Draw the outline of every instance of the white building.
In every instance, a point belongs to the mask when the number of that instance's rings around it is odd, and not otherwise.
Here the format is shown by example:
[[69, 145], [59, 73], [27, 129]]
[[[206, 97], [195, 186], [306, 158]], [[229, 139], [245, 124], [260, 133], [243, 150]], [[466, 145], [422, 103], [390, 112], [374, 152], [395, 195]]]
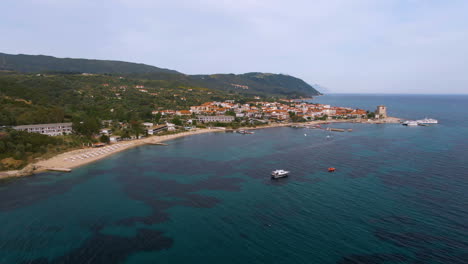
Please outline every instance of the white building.
[[175, 124], [171, 123], [166, 123], [167, 129], [168, 131], [172, 131], [176, 130]]
[[72, 123], [54, 123], [50, 124], [42, 124], [28, 125], [24, 125], [13, 127], [13, 129], [20, 131], [25, 131], [31, 133], [38, 133], [50, 136], [57, 136], [61, 135], [70, 134], [72, 133]]
[[149, 122], [145, 122], [141, 124], [146, 128], [150, 128], [153, 127], [154, 124]]
[[146, 130], [149, 136], [150, 135], [154, 135], [158, 133], [167, 129], [169, 127], [166, 125], [156, 125], [158, 126], [153, 126], [149, 128], [146, 129]]
[[108, 128], [103, 128], [105, 129], [100, 129], [100, 134], [102, 135], [106, 135], [108, 136], [112, 134], [112, 130]]
[[235, 118], [232, 116], [228, 116], [221, 115], [217, 116], [198, 116], [198, 121], [205, 123], [215, 122], [228, 123], [233, 122]]

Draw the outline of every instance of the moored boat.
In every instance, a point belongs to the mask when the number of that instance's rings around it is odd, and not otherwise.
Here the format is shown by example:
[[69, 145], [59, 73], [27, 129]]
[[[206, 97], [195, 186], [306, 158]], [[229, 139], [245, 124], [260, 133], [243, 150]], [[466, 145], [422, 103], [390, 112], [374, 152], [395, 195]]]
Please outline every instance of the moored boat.
[[430, 118], [425, 118], [423, 119], [415, 121], [418, 122], [420, 124], [438, 124], [438, 120]]
[[403, 121], [402, 125], [407, 126], [417, 126], [418, 124], [418, 122], [416, 121], [409, 120], [404, 122]]
[[281, 170], [276, 170], [271, 173], [271, 177], [272, 179], [276, 179], [280, 178], [287, 177], [289, 173], [289, 171], [287, 171], [280, 169]]

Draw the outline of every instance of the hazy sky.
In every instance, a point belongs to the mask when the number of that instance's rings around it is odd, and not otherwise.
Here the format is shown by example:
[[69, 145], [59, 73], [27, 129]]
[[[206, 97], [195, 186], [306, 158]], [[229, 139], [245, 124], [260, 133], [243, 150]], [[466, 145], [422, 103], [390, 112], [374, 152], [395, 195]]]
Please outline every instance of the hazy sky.
[[290, 74], [301, 78], [311, 84], [317, 83], [335, 92], [406, 93], [468, 93], [468, 1], [446, 0], [280, 0], [42, 0], [1, 0], [0, 17], [0, 52], [51, 55], [59, 57], [73, 57], [120, 60], [143, 63], [177, 70], [186, 74], [207, 73], [241, 73], [255, 71]]

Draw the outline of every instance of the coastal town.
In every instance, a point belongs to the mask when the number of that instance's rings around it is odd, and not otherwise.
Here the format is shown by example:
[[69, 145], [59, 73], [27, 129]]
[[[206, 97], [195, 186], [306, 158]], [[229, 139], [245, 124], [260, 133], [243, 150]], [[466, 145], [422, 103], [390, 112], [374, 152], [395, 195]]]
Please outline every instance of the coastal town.
[[[311, 103], [288, 99], [284, 99], [280, 102], [249, 102], [242, 104], [231, 100], [227, 100], [223, 102], [207, 102], [201, 105], [195, 106], [191, 106], [189, 110], [155, 110], [151, 113], [158, 117], [159, 123], [152, 120], [147, 120], [140, 122], [143, 129], [141, 134], [136, 137], [130, 135], [129, 138], [133, 139], [157, 134], [166, 131], [189, 130], [197, 127], [204, 128], [207, 126], [235, 127], [246, 126], [259, 126], [271, 124], [277, 124], [293, 122], [303, 122], [321, 120], [378, 120], [387, 118], [386, 106], [378, 106], [375, 112], [371, 112], [361, 109], [355, 109], [347, 107], [340, 107], [323, 104]], [[12, 129], [54, 136], [73, 134], [73, 123], [38, 124], [16, 126]], [[110, 127], [112, 123], [117, 123], [121, 128], [130, 125], [126, 123], [110, 120], [103, 120], [99, 134], [109, 136], [113, 135], [113, 129]], [[111, 143], [117, 141], [123, 137], [114, 136], [110, 138]]]
[[[277, 102], [255, 101], [241, 103], [231, 100], [206, 102], [200, 105], [192, 106], [186, 110], [157, 109], [152, 112], [153, 119], [125, 122], [117, 120], [102, 120], [92, 133], [87, 135], [88, 141], [83, 141], [83, 131], [84, 122], [75, 122], [23, 125], [6, 128], [19, 131], [44, 135], [54, 138], [60, 138], [65, 141], [75, 135], [81, 135], [79, 144], [74, 147], [65, 148], [47, 159], [39, 158], [21, 170], [8, 172], [2, 177], [8, 177], [12, 175], [26, 175], [46, 170], [69, 171], [73, 168], [92, 162], [126, 149], [143, 144], [161, 144], [165, 141], [184, 136], [211, 132], [236, 131], [273, 127], [307, 125], [342, 122], [379, 123], [395, 123], [400, 121], [387, 116], [387, 110], [385, 106], [378, 106], [374, 112], [358, 109], [306, 102], [302, 100], [283, 99]], [[15, 161], [9, 157], [8, 162]]]

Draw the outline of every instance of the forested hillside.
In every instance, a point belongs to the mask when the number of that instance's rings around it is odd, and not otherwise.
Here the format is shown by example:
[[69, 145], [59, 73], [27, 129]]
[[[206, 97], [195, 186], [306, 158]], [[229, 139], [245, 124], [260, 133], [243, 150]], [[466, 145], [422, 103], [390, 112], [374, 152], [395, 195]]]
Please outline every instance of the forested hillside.
[[246, 100], [246, 97], [239, 94], [230, 94], [226, 92], [199, 87], [186, 86], [176, 81], [130, 79], [116, 76], [100, 75], [85, 76], [77, 74], [42, 75], [0, 74], [0, 125], [15, 125], [54, 122], [71, 121], [73, 117], [92, 116], [101, 119], [108, 119], [125, 121], [132, 120], [147, 120], [152, 118], [151, 111], [159, 109], [189, 109], [190, 106], [209, 101], [230, 99], [239, 100]]
[[115, 75], [122, 76], [132, 79], [154, 80], [176, 82], [185, 86], [194, 86], [254, 96], [278, 96], [294, 98], [303, 97], [308, 97], [320, 94], [316, 89], [302, 80], [289, 75], [265, 73], [227, 74], [197, 75], [186, 75], [173, 70], [169, 70], [147, 65], [117, 61], [58, 58], [40, 55], [36, 56], [30, 55], [12, 55], [0, 53], [0, 71], [10, 71], [22, 73], [68, 74], [73, 73], [78, 74], [82, 73]]
[[50, 56], [38, 55], [23, 55], [25, 54], [13, 55], [0, 53], [0, 70], [5, 70], [26, 73], [66, 72], [85, 73], [148, 73], [152, 72], [173, 73], [178, 73], [177, 71], [165, 69], [143, 64], [125, 62], [121, 61], [101, 60], [78, 59], [66, 58], [58, 58]]

